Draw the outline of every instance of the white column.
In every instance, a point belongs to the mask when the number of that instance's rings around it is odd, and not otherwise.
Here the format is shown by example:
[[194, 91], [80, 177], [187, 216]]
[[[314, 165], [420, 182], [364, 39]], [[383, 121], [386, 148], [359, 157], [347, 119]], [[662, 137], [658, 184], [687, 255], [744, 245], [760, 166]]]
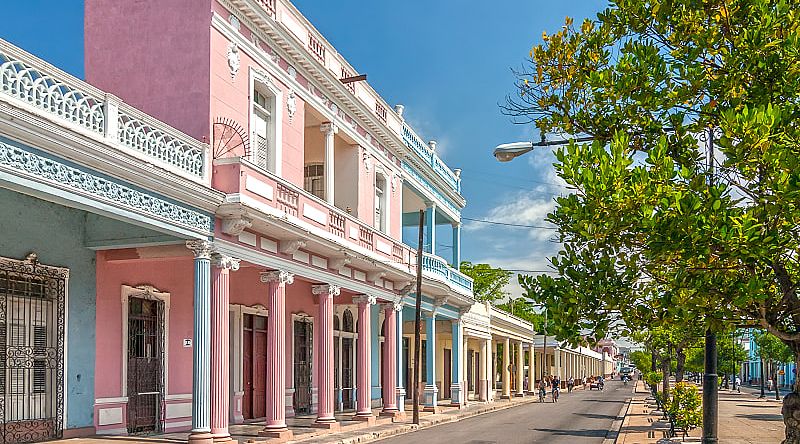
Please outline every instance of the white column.
[[324, 168], [325, 190], [325, 199], [327, 203], [334, 205], [334, 174], [335, 166], [334, 162], [335, 142], [334, 136], [338, 131], [338, 127], [334, 124], [329, 122], [321, 124], [320, 130], [324, 135], [325, 144], [324, 149]]
[[524, 389], [523, 385], [524, 379], [524, 365], [523, 346], [522, 341], [516, 341], [517, 354], [516, 373], [516, 382], [517, 388], [515, 396], [520, 397], [524, 396]]
[[194, 444], [209, 444], [213, 442], [211, 431], [211, 332], [211, 256], [212, 246], [211, 242], [204, 240], [186, 241], [186, 245], [194, 254], [194, 298], [193, 352], [192, 420], [191, 431], [188, 441]]

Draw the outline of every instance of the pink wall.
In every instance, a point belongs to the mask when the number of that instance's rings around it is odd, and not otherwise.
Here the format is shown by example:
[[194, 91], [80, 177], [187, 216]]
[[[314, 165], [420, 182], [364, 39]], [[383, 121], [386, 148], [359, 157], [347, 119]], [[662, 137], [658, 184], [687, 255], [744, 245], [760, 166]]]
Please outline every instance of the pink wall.
[[[100, 251], [97, 255], [97, 316], [95, 398], [118, 397], [122, 395], [122, 355], [122, 314], [121, 291], [122, 285], [136, 286], [149, 284], [160, 291], [170, 293], [169, 334], [169, 371], [168, 394], [190, 394], [192, 390], [192, 348], [183, 348], [182, 338], [192, 338], [193, 328], [193, 260], [190, 256], [164, 259], [110, 260], [107, 259], [125, 257], [119, 253]], [[132, 252], [131, 257], [135, 256], [135, 250], [124, 250]]]
[[[250, 133], [250, 86], [249, 77], [250, 67], [254, 67], [269, 74], [270, 70], [258, 64], [240, 47], [240, 68], [236, 78], [232, 77], [227, 63], [228, 39], [216, 30], [211, 30], [211, 121], [223, 118], [233, 119]], [[288, 87], [270, 76], [274, 83], [281, 91], [282, 99], [277, 108], [282, 114], [281, 176], [299, 187], [303, 187], [303, 176], [304, 156], [303, 152], [304, 134], [304, 112], [305, 102], [296, 96], [297, 110], [290, 122], [286, 101], [290, 91]], [[242, 33], [249, 36], [249, 31], [242, 27]]]
[[200, 140], [209, 138], [209, 41], [211, 10], [211, 0], [144, 2], [140, 1], [92, 0], [85, 3], [84, 43], [85, 47], [85, 75], [87, 81], [102, 89], [118, 96], [124, 101]]

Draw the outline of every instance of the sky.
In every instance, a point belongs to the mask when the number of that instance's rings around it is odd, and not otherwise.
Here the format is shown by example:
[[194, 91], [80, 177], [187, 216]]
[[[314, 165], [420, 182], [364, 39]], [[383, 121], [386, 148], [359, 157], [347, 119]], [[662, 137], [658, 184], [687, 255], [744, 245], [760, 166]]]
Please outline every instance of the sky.
[[[370, 84], [391, 104], [405, 104], [405, 118], [424, 139], [438, 141], [437, 151], [450, 168], [462, 168], [462, 193], [467, 201], [462, 217], [524, 225], [545, 226], [544, 218], [554, 207], [554, 196], [569, 193], [552, 169], [554, 159], [550, 151], [536, 151], [509, 163], [498, 163], [490, 153], [498, 143], [539, 139], [532, 125], [516, 125], [499, 107], [514, 90], [514, 77], [510, 69], [522, 67], [533, 45], [541, 43], [542, 31], [555, 32], [563, 25], [565, 17], [570, 16], [578, 23], [585, 17], [594, 17], [608, 2], [597, 0], [502, 0], [491, 2], [471, 0], [406, 0], [401, 2], [340, 0], [295, 0], [295, 5], [360, 73], [366, 73]], [[5, 2], [0, 37], [83, 79], [83, 1], [71, 0], [56, 3], [48, 0], [27, 0], [23, 2]], [[547, 258], [559, 250], [553, 230], [520, 228], [465, 221], [462, 230], [462, 259], [510, 269], [538, 271], [548, 268]], [[517, 284], [508, 288], [514, 298], [522, 292]]]

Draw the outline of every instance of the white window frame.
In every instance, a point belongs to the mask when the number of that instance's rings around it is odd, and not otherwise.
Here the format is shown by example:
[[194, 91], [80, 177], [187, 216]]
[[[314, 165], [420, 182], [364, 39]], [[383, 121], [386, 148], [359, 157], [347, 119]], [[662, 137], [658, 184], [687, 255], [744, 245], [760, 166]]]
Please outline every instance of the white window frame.
[[250, 66], [249, 73], [249, 90], [248, 111], [250, 126], [249, 131], [251, 147], [251, 159], [255, 165], [254, 157], [257, 141], [255, 134], [256, 120], [255, 106], [259, 106], [255, 102], [255, 91], [258, 90], [262, 94], [272, 99], [272, 107], [270, 124], [272, 128], [267, 129], [271, 136], [270, 141], [273, 147], [274, 155], [272, 159], [273, 164], [267, 165], [267, 170], [280, 177], [282, 172], [282, 136], [283, 94], [279, 87], [274, 84], [272, 79], [265, 72]]
[[[381, 199], [381, 214], [380, 227], [376, 226], [374, 228], [381, 233], [389, 235], [390, 231], [390, 199], [389, 197], [391, 184], [388, 176], [381, 166], [376, 167], [373, 182], [373, 195], [377, 194], [376, 192], [379, 178], [383, 181], [383, 185]], [[373, 225], [375, 225], [374, 216], [379, 203], [375, 200], [373, 211]]]

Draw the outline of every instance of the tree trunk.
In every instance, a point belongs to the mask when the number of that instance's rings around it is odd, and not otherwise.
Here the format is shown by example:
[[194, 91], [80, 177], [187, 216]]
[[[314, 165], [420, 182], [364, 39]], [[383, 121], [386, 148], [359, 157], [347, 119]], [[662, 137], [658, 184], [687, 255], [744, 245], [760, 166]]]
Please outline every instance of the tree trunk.
[[668, 359], [662, 359], [662, 374], [663, 378], [662, 387], [662, 395], [665, 403], [669, 398], [669, 380], [671, 359], [667, 358]]
[[[800, 444], [800, 378], [796, 378], [795, 383], [793, 387], [793, 391], [786, 396], [783, 400], [782, 411], [785, 427], [785, 439], [781, 444]], [[800, 344], [795, 343], [793, 347], [795, 354], [796, 368], [800, 369]]]
[[679, 346], [676, 350], [676, 361], [677, 359], [676, 368], [676, 382], [682, 382], [684, 378], [684, 371], [686, 356], [683, 348]]

